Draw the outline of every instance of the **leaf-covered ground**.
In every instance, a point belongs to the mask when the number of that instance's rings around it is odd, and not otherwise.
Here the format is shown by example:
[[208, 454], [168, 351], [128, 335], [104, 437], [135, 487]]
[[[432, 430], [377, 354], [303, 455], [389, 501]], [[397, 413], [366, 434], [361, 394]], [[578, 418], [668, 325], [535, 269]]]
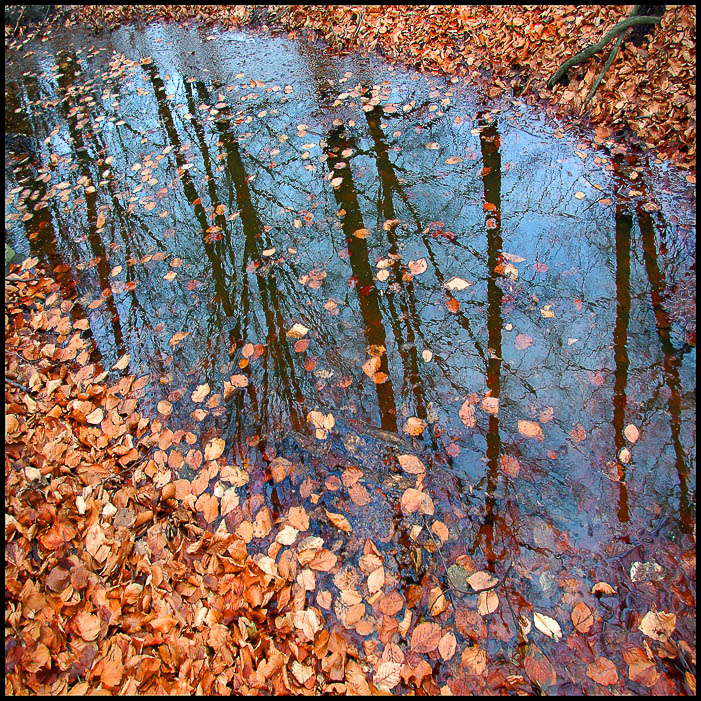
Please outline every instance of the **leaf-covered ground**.
[[[651, 148], [660, 157], [696, 171], [696, 56], [695, 51], [696, 9], [694, 5], [667, 6], [659, 25], [647, 35], [648, 28], [631, 30], [585, 113], [581, 108], [589, 91], [607, 60], [613, 41], [595, 57], [569, 70], [569, 80], [548, 90], [545, 84], [564, 61], [600, 39], [616, 24], [627, 17], [632, 6], [620, 5], [507, 6], [489, 5], [457, 6], [315, 6], [180, 6], [80, 5], [73, 21], [115, 23], [137, 20], [196, 20], [228, 26], [257, 26], [266, 21], [270, 26], [294, 31], [309, 30], [339, 50], [376, 50], [391, 60], [400, 60], [423, 70], [458, 75], [482, 85], [492, 98], [512, 89], [559, 115], [596, 126], [601, 139], [617, 132]], [[630, 33], [639, 32], [640, 41], [632, 42]]]

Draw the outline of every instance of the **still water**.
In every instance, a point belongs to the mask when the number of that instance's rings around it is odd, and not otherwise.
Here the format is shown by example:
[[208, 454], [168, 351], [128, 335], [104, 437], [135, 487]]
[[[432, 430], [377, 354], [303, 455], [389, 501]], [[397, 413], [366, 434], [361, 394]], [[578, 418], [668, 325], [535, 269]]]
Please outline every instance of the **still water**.
[[[227, 460], [246, 466], [253, 478], [241, 494], [280, 513], [314, 491], [325, 508], [350, 515], [354, 537], [373, 538], [396, 550], [397, 572], [418, 580], [440, 562], [407, 554], [416, 540], [398, 506], [406, 481], [395, 455], [409, 452], [422, 458], [438, 516], [459, 536], [447, 548], [470, 554], [492, 569], [498, 561], [520, 561], [515, 571], [543, 597], [542, 570], [558, 571], [553, 553], [581, 553], [582, 577], [589, 557], [612, 558], [651, 537], [688, 538], [695, 516], [695, 203], [681, 174], [585, 133], [563, 131], [519, 98], [494, 101], [459, 80], [419, 74], [364, 56], [333, 57], [314, 45], [282, 38], [194, 28], [123, 27], [106, 36], [73, 32], [26, 44], [6, 56], [6, 236], [20, 255], [35, 255], [56, 274], [76, 316], [89, 319], [93, 361], [108, 369], [128, 352], [130, 374], [151, 376], [142, 401], [155, 418], [162, 399], [174, 406], [163, 426], [227, 439]], [[266, 467], [277, 456], [294, 463], [293, 479], [272, 483]], [[360, 470], [367, 497], [348, 498], [348, 468]], [[334, 418], [318, 431], [308, 417], [312, 410]], [[185, 463], [177, 476], [192, 479], [196, 472]], [[191, 395], [205, 383], [209, 390], [198, 402]]]

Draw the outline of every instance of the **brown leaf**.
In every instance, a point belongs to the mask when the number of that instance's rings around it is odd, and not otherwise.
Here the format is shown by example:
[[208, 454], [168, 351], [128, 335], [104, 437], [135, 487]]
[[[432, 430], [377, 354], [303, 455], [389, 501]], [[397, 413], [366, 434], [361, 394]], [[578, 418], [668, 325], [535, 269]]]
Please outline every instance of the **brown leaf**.
[[586, 674], [597, 683], [606, 686], [618, 683], [618, 675], [615, 664], [610, 660], [604, 657], [598, 656], [594, 662], [587, 665]]
[[540, 686], [546, 689], [556, 683], [556, 674], [554, 669], [549, 661], [535, 645], [531, 644], [525, 658], [524, 665], [525, 670], [529, 678]]
[[325, 549], [321, 549], [315, 556], [309, 565], [312, 570], [327, 572], [331, 571], [335, 566], [337, 562], [337, 556], [333, 553]]
[[425, 622], [416, 626], [412, 634], [410, 646], [413, 652], [422, 653], [427, 653], [431, 652], [437, 648], [441, 638], [441, 629], [439, 625], [431, 622]]
[[449, 631], [443, 635], [439, 642], [438, 649], [442, 659], [446, 662], [450, 660], [455, 654], [457, 647], [457, 641], [455, 635]]
[[523, 350], [527, 348], [531, 345], [533, 340], [531, 336], [527, 334], [517, 334], [515, 341], [515, 347], [520, 350]]
[[427, 425], [425, 421], [419, 418], [415, 417], [408, 417], [404, 425], [403, 430], [406, 433], [412, 436], [418, 436], [423, 432]]
[[571, 429], [569, 433], [570, 438], [575, 442], [580, 442], [586, 439], [586, 432], [584, 428], [579, 423]]
[[334, 526], [347, 533], [351, 533], [351, 527], [349, 522], [347, 518], [341, 514], [332, 512], [325, 510], [326, 515]]
[[79, 612], [73, 619], [73, 627], [83, 640], [92, 641], [98, 637], [101, 625], [100, 618], [96, 615], [85, 612]]
[[398, 460], [403, 470], [410, 474], [423, 474], [427, 471], [425, 467], [418, 457], [410, 454], [403, 454], [398, 456]]
[[480, 675], [486, 670], [486, 651], [476, 644], [475, 645], [469, 646], [463, 651], [461, 658], [461, 662], [465, 670], [468, 675]]
[[592, 611], [584, 602], [580, 602], [575, 605], [571, 614], [572, 623], [577, 631], [581, 633], [585, 633], [589, 631], [594, 622]]
[[214, 438], [209, 441], [205, 447], [204, 456], [207, 461], [217, 460], [224, 452], [226, 445], [225, 439], [220, 438]]
[[500, 454], [500, 463], [502, 471], [509, 476], [513, 478], [518, 477], [520, 470], [520, 464], [517, 458], [504, 454]]

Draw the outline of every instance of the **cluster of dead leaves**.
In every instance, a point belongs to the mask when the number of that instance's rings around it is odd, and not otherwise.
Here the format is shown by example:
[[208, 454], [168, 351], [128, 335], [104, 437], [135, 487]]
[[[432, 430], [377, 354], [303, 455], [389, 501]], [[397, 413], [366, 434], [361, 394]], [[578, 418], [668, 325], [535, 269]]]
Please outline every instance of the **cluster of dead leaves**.
[[[584, 100], [607, 58], [611, 46], [569, 72], [570, 84], [549, 90], [544, 85], [564, 61], [598, 40], [615, 24], [628, 16], [629, 6], [606, 5], [552, 6], [479, 5], [469, 6], [295, 6], [88, 6], [78, 8], [74, 20], [112, 24], [137, 20], [163, 20], [215, 22], [224, 26], [258, 25], [263, 22], [290, 30], [309, 29], [339, 50], [369, 49], [424, 70], [467, 76], [480, 82], [485, 74], [491, 78], [483, 87], [490, 98], [500, 97], [512, 88], [533, 100], [540, 98], [559, 115], [578, 120]], [[628, 129], [663, 158], [670, 158], [683, 167], [695, 169], [695, 14], [695, 5], [668, 6], [650, 41], [638, 47], [626, 41], [593, 99], [588, 115], [601, 140], [622, 129]]]

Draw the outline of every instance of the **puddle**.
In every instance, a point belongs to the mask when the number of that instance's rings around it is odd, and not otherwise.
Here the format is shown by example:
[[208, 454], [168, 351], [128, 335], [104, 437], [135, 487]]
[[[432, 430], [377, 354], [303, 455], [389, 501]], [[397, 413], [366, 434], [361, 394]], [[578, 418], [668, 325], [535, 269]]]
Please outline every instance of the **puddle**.
[[[691, 532], [695, 516], [695, 202], [675, 171], [650, 166], [620, 148], [602, 149], [585, 136], [563, 134], [519, 99], [496, 104], [462, 85], [357, 56], [331, 57], [311, 45], [270, 37], [150, 25], [144, 29], [124, 27], [105, 37], [78, 32], [26, 45], [6, 63], [6, 231], [18, 254], [38, 256], [59, 278], [75, 318], [88, 318], [93, 346], [88, 360], [107, 370], [128, 353], [128, 374], [150, 376], [142, 400], [162, 425], [151, 426], [155, 442], [181, 454], [173, 478], [194, 479], [201, 467], [187, 436], [226, 438], [228, 462], [246, 467], [251, 479], [239, 492], [251, 515], [264, 503], [278, 516], [303, 499], [350, 519], [353, 539], [372, 538], [395, 553], [396, 577], [408, 585], [441, 568], [425, 532], [419, 537], [399, 505], [405, 489], [414, 484], [397, 464], [397, 454], [414, 453], [424, 462], [437, 517], [458, 537], [447, 546], [451, 555], [467, 554], [502, 572], [509, 560], [540, 602], [547, 601], [542, 559], [580, 551], [614, 558], [654, 535], [675, 538]], [[290, 460], [289, 478], [270, 481], [270, 465], [275, 458]], [[232, 531], [246, 516], [236, 510], [223, 519]], [[316, 431], [309, 412], [334, 417]]]

